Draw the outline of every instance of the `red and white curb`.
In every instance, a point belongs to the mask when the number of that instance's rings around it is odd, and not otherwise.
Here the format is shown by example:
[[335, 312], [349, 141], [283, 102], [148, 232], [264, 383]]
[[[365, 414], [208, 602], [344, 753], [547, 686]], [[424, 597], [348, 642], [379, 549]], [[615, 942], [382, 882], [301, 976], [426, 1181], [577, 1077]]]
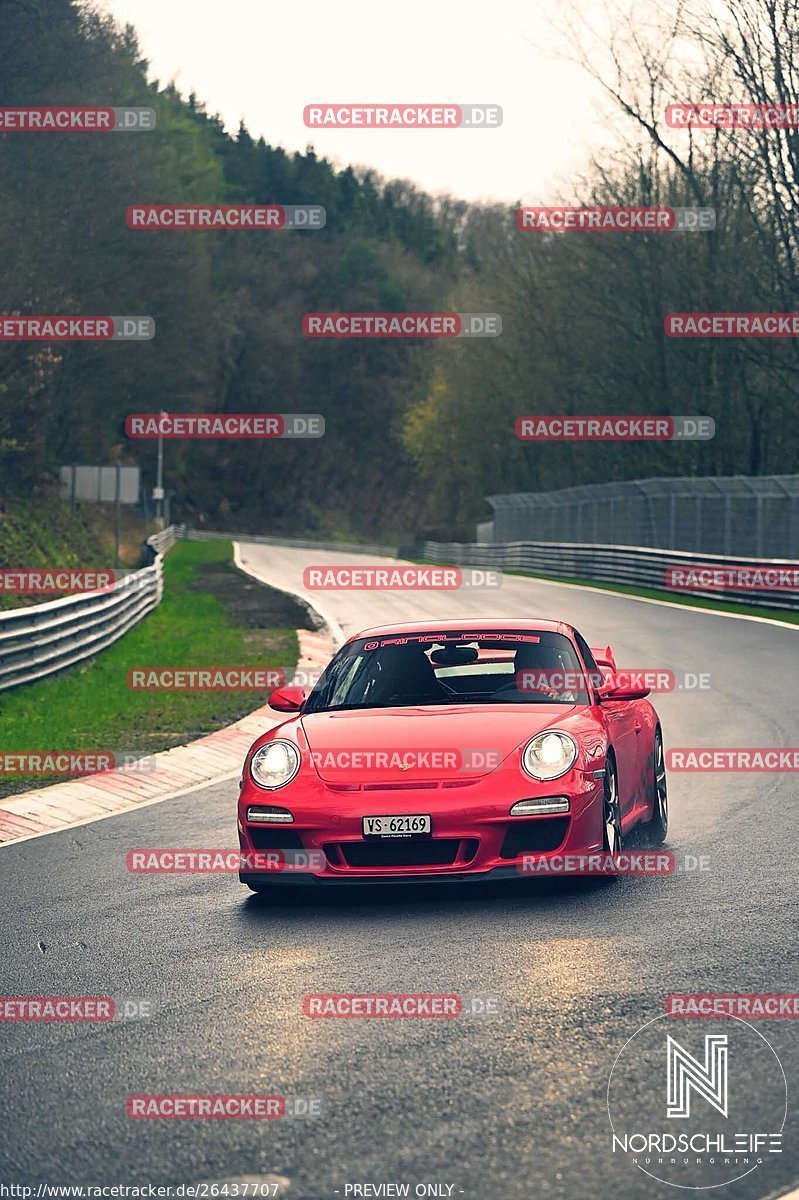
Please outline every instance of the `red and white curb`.
[[[144, 774], [132, 766], [32, 790], [0, 800], [0, 847], [86, 824], [184, 795], [212, 785], [238, 779], [246, 752], [257, 737], [284, 719], [266, 704], [227, 727], [185, 745], [151, 755], [155, 768]], [[322, 632], [297, 631], [300, 651], [297, 670], [320, 670], [326, 665], [341, 639], [337, 626], [326, 625]]]

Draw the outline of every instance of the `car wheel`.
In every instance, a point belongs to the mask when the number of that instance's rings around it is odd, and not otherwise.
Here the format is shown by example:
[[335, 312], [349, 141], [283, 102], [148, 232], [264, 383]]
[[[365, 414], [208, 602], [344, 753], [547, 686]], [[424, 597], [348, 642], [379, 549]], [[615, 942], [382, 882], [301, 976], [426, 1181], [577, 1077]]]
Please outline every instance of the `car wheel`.
[[623, 847], [623, 841], [621, 817], [621, 810], [616, 769], [613, 760], [609, 759], [606, 768], [604, 784], [603, 807], [603, 847], [606, 853], [616, 854], [620, 853]]
[[666, 771], [662, 735], [659, 729], [655, 732], [653, 753], [654, 765], [654, 779], [653, 814], [652, 819], [643, 826], [643, 830], [648, 840], [655, 844], [660, 844], [665, 841], [668, 831], [668, 801]]

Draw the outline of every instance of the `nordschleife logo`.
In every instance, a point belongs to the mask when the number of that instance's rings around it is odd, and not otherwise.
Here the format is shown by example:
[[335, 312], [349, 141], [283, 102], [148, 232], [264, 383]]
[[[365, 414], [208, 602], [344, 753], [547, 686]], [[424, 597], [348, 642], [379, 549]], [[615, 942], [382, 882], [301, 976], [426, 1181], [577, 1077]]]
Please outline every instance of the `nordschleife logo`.
[[625, 1043], [613, 1063], [607, 1088], [607, 1107], [611, 1129], [610, 1150], [614, 1157], [625, 1158], [633, 1168], [667, 1185], [686, 1189], [703, 1190], [723, 1186], [762, 1168], [767, 1172], [769, 1160], [783, 1151], [783, 1130], [787, 1115], [787, 1083], [781, 1063], [769, 1042], [749, 1023], [734, 1017], [703, 1021], [679, 1019], [667, 1014], [645, 1024]]

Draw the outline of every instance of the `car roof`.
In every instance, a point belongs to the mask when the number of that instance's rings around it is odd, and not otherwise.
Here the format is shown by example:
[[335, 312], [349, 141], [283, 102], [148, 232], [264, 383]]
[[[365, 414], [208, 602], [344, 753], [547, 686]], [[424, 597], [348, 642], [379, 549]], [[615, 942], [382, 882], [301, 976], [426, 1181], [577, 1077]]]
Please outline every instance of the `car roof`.
[[454, 632], [537, 631], [558, 632], [572, 637], [573, 627], [562, 621], [547, 619], [494, 618], [470, 618], [466, 619], [448, 618], [437, 620], [433, 618], [423, 621], [397, 623], [367, 628], [350, 636], [346, 641], [352, 641], [365, 636], [390, 636], [420, 632]]

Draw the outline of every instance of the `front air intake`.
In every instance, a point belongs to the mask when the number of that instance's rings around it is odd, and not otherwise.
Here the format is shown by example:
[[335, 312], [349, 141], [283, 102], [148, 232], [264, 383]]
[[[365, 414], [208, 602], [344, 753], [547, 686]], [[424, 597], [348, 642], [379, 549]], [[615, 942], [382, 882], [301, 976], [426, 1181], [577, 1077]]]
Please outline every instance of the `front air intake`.
[[507, 830], [499, 856], [504, 859], [512, 859], [524, 853], [544, 853], [556, 850], [565, 839], [569, 824], [569, 817], [537, 818], [529, 821], [516, 820]]

